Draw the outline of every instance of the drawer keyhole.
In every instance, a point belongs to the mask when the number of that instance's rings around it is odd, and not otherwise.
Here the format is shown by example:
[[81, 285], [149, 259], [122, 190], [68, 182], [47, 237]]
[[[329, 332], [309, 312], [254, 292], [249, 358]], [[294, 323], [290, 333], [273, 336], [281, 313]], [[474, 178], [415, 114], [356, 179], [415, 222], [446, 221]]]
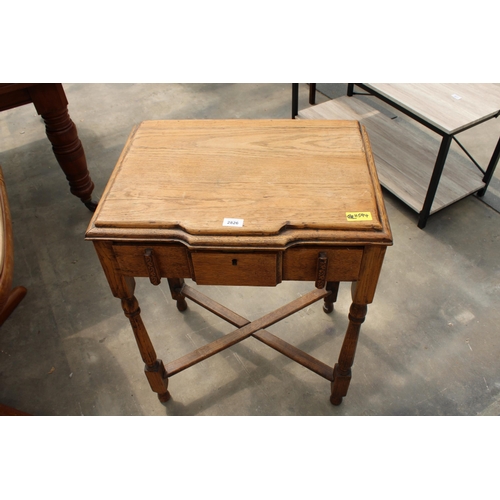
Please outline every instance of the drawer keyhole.
[[232, 265], [235, 266], [237, 265], [237, 259], [232, 259]]

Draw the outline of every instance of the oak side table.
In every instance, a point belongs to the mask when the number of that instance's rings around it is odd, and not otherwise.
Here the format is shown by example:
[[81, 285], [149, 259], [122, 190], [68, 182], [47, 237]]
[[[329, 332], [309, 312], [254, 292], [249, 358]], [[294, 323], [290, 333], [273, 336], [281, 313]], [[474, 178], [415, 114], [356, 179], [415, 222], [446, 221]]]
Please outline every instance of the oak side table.
[[[86, 233], [86, 239], [93, 242], [113, 295], [120, 299], [125, 315], [129, 318], [145, 367], [145, 373], [152, 389], [163, 403], [169, 399], [168, 379], [177, 373], [251, 336], [263, 342], [331, 382], [331, 404], [339, 405], [347, 393], [360, 328], [374, 295], [386, 248], [392, 244], [392, 237], [366, 131], [355, 121], [236, 120], [145, 121], [134, 129], [120, 157]], [[179, 311], [186, 311], [188, 298], [236, 327], [234, 331], [196, 350], [165, 364], [158, 358], [140, 314], [139, 303], [134, 295], [135, 277], [148, 277], [154, 286], [166, 278]], [[265, 328], [324, 298], [324, 312], [332, 312], [340, 281], [352, 281], [352, 301], [347, 329], [338, 362], [331, 367], [272, 334]], [[212, 300], [195, 287], [183, 282], [188, 277], [198, 285], [275, 286], [284, 280], [313, 281], [315, 285], [311, 292], [252, 322]]]

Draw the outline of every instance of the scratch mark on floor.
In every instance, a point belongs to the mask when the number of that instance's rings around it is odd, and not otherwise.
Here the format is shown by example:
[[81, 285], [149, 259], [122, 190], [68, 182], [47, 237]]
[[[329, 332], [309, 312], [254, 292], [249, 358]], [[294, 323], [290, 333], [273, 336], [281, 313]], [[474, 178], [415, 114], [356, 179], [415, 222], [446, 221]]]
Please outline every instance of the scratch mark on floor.
[[440, 391], [436, 395], [430, 396], [416, 403], [417, 405], [422, 403], [433, 398], [442, 393], [446, 391], [448, 389], [446, 388], [445, 388]]
[[250, 373], [243, 362], [242, 361], [240, 357], [237, 353], [233, 352], [233, 354], [237, 360], [241, 365], [243, 368], [245, 372], [249, 377]]

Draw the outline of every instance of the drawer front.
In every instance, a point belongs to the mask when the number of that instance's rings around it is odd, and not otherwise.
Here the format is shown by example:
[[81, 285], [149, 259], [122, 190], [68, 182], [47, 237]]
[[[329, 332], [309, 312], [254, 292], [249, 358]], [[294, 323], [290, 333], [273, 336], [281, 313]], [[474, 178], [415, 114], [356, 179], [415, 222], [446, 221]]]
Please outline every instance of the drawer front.
[[355, 281], [358, 279], [363, 251], [363, 247], [329, 248], [320, 248], [291, 248], [286, 251], [283, 258], [283, 279], [295, 281], [316, 281], [318, 258], [320, 252], [325, 252], [328, 258], [327, 281]]
[[177, 245], [121, 245], [117, 244], [112, 247], [121, 271], [125, 275], [139, 277], [146, 277], [150, 276], [145, 258], [146, 250], [150, 249], [159, 275], [164, 278], [190, 278], [191, 276], [188, 253], [185, 247]]
[[272, 252], [240, 253], [232, 253], [202, 251], [198, 252], [191, 252], [191, 256], [194, 273], [194, 279], [197, 284], [206, 285], [258, 286], [274, 286], [281, 281], [281, 254]]

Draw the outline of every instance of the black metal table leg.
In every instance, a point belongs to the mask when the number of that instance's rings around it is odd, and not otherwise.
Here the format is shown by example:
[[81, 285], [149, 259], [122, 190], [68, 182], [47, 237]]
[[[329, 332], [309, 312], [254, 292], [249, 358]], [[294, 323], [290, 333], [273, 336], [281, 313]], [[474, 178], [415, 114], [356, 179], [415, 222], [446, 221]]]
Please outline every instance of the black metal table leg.
[[292, 83], [292, 119], [296, 119], [295, 118], [298, 113], [298, 108], [299, 88], [299, 84], [297, 83]]
[[316, 83], [309, 83], [309, 104], [313, 105], [315, 104], [316, 92]]
[[440, 147], [431, 178], [423, 206], [419, 216], [418, 226], [421, 230], [425, 227], [432, 205], [444, 167], [452, 139], [452, 135], [444, 135]]
[[477, 195], [482, 197], [485, 193], [493, 175], [498, 162], [500, 157], [500, 138], [497, 143], [496, 147], [491, 158], [483, 179], [483, 182], [485, 182], [485, 187], [479, 191], [478, 191]]

